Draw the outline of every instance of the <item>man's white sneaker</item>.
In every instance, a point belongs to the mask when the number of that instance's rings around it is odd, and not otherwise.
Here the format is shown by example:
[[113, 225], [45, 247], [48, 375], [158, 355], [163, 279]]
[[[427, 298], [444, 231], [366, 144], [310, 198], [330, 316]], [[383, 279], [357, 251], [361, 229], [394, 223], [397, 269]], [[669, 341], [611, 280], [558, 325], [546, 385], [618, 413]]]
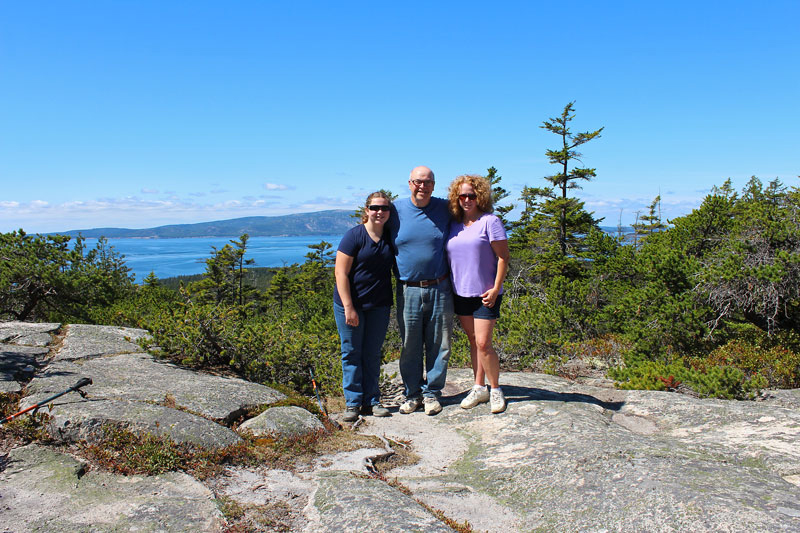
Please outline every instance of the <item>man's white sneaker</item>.
[[490, 394], [490, 401], [491, 411], [493, 414], [502, 413], [506, 408], [506, 401], [503, 392], [501, 388], [492, 388]]
[[471, 409], [480, 404], [483, 403], [489, 402], [490, 398], [490, 394], [488, 389], [486, 386], [480, 387], [482, 386], [475, 385], [464, 399], [460, 403], [461, 408], [466, 409]]
[[424, 397], [424, 406], [425, 414], [431, 416], [437, 414], [442, 411], [442, 407], [440, 403], [436, 398], [430, 397]]
[[418, 397], [416, 398], [408, 398], [399, 408], [399, 412], [402, 414], [409, 414], [415, 412], [422, 404], [422, 399]]

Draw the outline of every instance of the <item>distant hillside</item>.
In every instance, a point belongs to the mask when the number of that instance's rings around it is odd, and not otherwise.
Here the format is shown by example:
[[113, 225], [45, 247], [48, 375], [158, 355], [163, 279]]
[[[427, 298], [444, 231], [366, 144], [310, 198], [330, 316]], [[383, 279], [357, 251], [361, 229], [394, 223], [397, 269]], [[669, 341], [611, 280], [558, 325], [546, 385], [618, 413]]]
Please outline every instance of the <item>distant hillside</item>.
[[295, 214], [280, 216], [258, 216], [191, 224], [180, 224], [141, 229], [111, 228], [100, 228], [73, 230], [59, 233], [73, 236], [82, 235], [88, 238], [180, 238], [203, 237], [237, 237], [245, 233], [251, 236], [305, 236], [342, 234], [358, 222], [352, 216], [353, 210], [329, 210], [317, 212]]

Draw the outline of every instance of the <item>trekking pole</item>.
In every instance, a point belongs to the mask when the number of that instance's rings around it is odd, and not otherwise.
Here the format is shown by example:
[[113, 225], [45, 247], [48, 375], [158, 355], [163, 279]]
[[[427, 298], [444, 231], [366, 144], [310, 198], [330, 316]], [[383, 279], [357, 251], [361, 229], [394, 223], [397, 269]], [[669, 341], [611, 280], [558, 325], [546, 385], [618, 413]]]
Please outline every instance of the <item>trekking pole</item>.
[[321, 400], [318, 390], [317, 384], [316, 384], [313, 371], [311, 367], [309, 367], [309, 371], [314, 392], [315, 392], [316, 398], [319, 405], [326, 418], [328, 418], [328, 413]]
[[0, 421], [0, 424], [4, 424], [25, 413], [32, 410], [35, 410], [52, 401], [72, 391], [78, 392], [83, 398], [87, 394], [79, 389], [85, 386], [93, 384], [91, 378], [81, 378], [76, 384], [64, 391], [54, 395], [46, 399], [23, 410], [8, 416]]

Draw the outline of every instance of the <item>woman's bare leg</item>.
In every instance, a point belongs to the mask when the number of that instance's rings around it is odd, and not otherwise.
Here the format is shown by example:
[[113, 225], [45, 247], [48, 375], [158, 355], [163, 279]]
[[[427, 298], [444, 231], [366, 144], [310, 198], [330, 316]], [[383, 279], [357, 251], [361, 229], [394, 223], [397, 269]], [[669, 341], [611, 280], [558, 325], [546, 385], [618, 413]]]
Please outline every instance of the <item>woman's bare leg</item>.
[[459, 318], [461, 325], [468, 337], [470, 347], [471, 363], [473, 371], [475, 385], [485, 386], [485, 372], [479, 356], [479, 351], [476, 339], [475, 327], [476, 321], [472, 316], [459, 316]]
[[499, 388], [499, 359], [497, 354], [492, 345], [492, 336], [493, 330], [496, 320], [477, 319], [473, 319], [473, 334], [477, 351], [477, 359], [481, 369], [482, 379], [488, 379], [490, 386], [494, 389]]

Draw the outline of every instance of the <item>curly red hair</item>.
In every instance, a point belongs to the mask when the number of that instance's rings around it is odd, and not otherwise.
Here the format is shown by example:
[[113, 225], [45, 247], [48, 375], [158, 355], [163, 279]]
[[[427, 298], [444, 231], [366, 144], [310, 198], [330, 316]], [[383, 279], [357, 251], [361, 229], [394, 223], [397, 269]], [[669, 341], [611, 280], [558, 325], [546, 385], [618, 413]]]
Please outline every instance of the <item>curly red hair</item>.
[[476, 201], [478, 209], [483, 213], [489, 213], [493, 212], [493, 205], [491, 191], [491, 185], [488, 179], [479, 175], [461, 175], [454, 179], [449, 186], [448, 195], [449, 209], [452, 216], [457, 222], [462, 222], [464, 214], [459, 202], [458, 196], [461, 185], [468, 184], [472, 187], [477, 196]]

